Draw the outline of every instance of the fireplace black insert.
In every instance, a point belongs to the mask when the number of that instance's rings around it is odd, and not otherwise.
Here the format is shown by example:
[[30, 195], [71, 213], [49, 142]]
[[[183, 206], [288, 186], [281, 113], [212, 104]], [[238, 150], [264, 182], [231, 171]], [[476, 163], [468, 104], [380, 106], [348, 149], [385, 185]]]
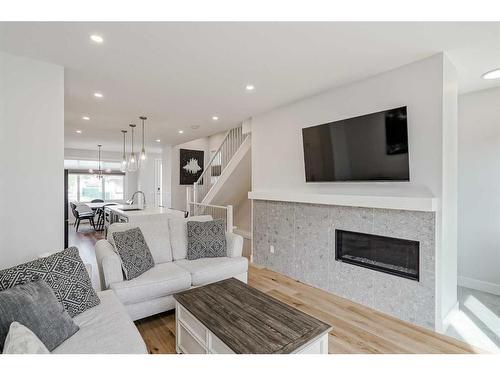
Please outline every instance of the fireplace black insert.
[[414, 280], [419, 280], [419, 242], [417, 241], [375, 235], [341, 230], [336, 230], [336, 246], [335, 259], [344, 262]]

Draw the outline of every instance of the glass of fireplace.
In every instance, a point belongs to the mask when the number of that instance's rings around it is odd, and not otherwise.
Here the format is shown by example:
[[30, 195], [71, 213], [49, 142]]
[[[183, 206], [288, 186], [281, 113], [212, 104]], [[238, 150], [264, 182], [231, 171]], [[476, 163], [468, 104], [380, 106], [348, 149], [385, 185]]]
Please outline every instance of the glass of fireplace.
[[419, 279], [419, 242], [417, 241], [382, 236], [341, 230], [336, 229], [336, 244], [335, 259], [347, 263], [360, 266], [418, 281]]

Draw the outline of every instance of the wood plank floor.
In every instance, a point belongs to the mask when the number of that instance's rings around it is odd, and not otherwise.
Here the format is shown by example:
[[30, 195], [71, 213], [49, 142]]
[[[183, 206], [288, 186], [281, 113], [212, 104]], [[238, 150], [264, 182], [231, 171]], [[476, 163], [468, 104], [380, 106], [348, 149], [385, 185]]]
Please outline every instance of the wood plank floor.
[[[282, 301], [333, 326], [333, 329], [329, 336], [329, 354], [363, 354], [378, 353], [382, 354], [417, 353], [429, 354], [448, 353], [453, 354], [480, 353], [480, 350], [455, 339], [410, 324], [337, 296], [299, 282], [267, 269], [250, 266], [248, 284]], [[175, 315], [173, 311], [137, 321], [136, 324], [149, 349], [150, 353], [175, 353]]]
[[[441, 353], [459, 354], [464, 353], [480, 353], [480, 350], [460, 341], [402, 321], [364, 306], [302, 283], [267, 269], [250, 266], [248, 284], [286, 303], [331, 325], [333, 329], [329, 336], [329, 353], [358, 354], [381, 353], [393, 354], [400, 353], [422, 353], [426, 354]], [[173, 311], [136, 321], [136, 324], [147, 346], [150, 353], [175, 353], [175, 315]], [[83, 229], [82, 233], [73, 233], [70, 237], [70, 245], [78, 246], [85, 258], [93, 256], [93, 244], [103, 236]]]

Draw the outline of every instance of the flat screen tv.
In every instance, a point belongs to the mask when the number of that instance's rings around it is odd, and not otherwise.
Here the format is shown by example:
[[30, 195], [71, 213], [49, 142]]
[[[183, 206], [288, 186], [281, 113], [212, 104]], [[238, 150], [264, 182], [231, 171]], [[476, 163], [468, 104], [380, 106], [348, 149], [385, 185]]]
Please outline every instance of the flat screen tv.
[[306, 182], [363, 181], [409, 181], [408, 133], [407, 128], [407, 107], [402, 107], [388, 110], [319, 125], [302, 129]]

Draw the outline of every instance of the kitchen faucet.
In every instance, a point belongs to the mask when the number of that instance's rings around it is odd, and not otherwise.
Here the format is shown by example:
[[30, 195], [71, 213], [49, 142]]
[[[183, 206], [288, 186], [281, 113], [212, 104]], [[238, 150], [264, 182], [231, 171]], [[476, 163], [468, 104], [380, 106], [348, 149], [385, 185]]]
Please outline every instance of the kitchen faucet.
[[132, 197], [128, 200], [125, 202], [129, 205], [131, 205], [133, 204], [135, 200], [135, 196], [139, 193], [142, 194], [143, 198], [143, 205], [146, 206], [146, 199], [145, 195], [143, 191], [137, 191], [133, 193]]

